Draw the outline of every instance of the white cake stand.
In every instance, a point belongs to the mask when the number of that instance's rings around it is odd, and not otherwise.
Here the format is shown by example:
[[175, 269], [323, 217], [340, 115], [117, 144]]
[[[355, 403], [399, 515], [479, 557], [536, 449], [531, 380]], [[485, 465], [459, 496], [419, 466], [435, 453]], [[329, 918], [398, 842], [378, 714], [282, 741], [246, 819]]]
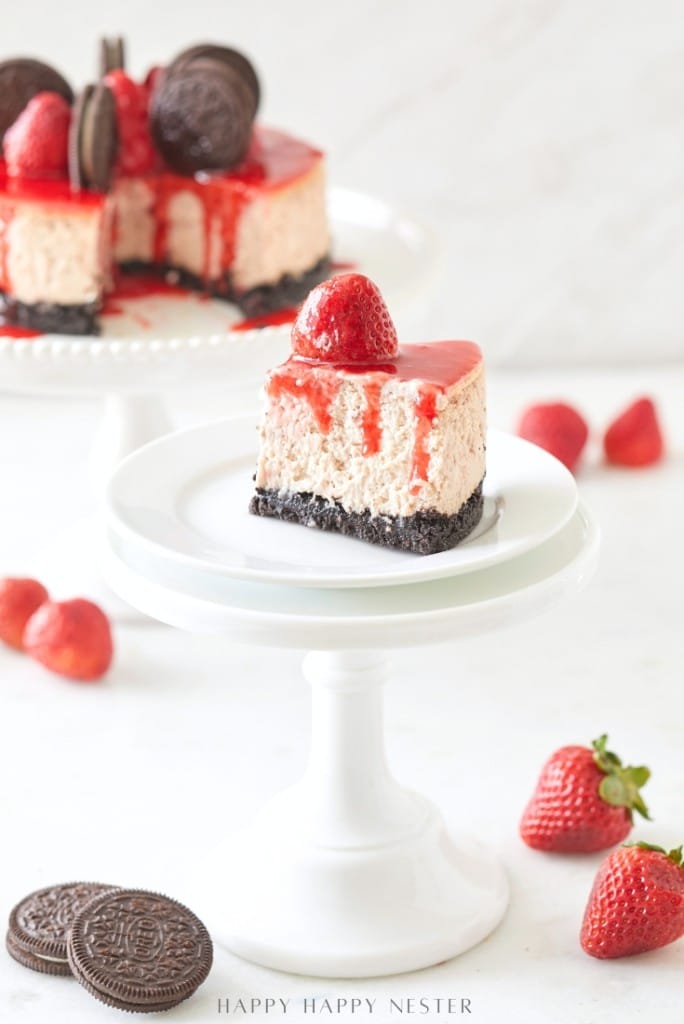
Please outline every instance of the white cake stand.
[[[105, 486], [119, 460], [140, 446], [171, 431], [172, 425], [167, 403], [175, 394], [219, 391], [226, 395], [226, 413], [244, 410], [247, 395], [255, 398], [266, 370], [286, 358], [289, 351], [289, 325], [237, 331], [230, 328], [241, 316], [234, 306], [201, 297], [154, 296], [121, 302], [122, 314], [104, 318], [103, 336], [95, 338], [46, 335], [27, 340], [0, 335], [0, 393], [67, 397], [98, 396], [103, 409], [91, 448], [90, 471], [96, 501], [100, 501]], [[377, 198], [337, 187], [329, 192], [329, 214], [336, 255], [378, 281], [393, 312], [400, 317], [423, 297], [435, 278], [439, 261], [439, 247], [430, 232]], [[75, 522], [59, 537], [49, 542], [35, 569], [52, 589], [68, 594], [83, 593], [95, 598], [120, 619], [131, 612], [113, 598], [95, 574], [92, 538], [96, 526], [92, 518]]]
[[[240, 643], [310, 649], [303, 671], [313, 690], [312, 746], [308, 768], [302, 782], [274, 799], [244, 834], [229, 837], [193, 875], [194, 900], [209, 921], [215, 936], [235, 953], [268, 967], [311, 976], [360, 977], [411, 971], [454, 957], [483, 939], [499, 922], [509, 901], [506, 877], [495, 858], [464, 835], [448, 833], [439, 810], [423, 797], [399, 785], [388, 769], [384, 751], [382, 691], [389, 673], [388, 650], [490, 633], [547, 609], [586, 581], [596, 563], [599, 531], [582, 505], [558, 519], [560, 529], [526, 553], [463, 574], [456, 548], [453, 574], [422, 582], [375, 586], [311, 587], [305, 574], [303, 586], [282, 585], [276, 565], [271, 583], [237, 579], [231, 567], [241, 537], [225, 536], [223, 549], [215, 522], [194, 491], [213, 493], [243, 471], [236, 456], [208, 472], [205, 458], [192, 471], [188, 451], [205, 451], [213, 426], [163, 439], [128, 458], [114, 475], [109, 494], [108, 533], [103, 555], [103, 572], [117, 593], [150, 616], [188, 631], [220, 633]], [[254, 520], [264, 526], [266, 563], [279, 529], [283, 551], [298, 532], [320, 543], [321, 563], [335, 564], [340, 543], [357, 552], [358, 541], [315, 533], [289, 524]], [[541, 487], [554, 460], [539, 450], [537, 484]], [[131, 481], [154, 478], [137, 500]], [[187, 555], [187, 534], [195, 532], [198, 556]], [[253, 459], [254, 440], [241, 451], [243, 464]], [[396, 563], [399, 576], [413, 557], [399, 554]], [[530, 447], [514, 438], [513, 442], [527, 458]], [[505, 521], [508, 493], [499, 494]], [[486, 533], [472, 543], [487, 549]], [[179, 466], [175, 479], [162, 467]], [[246, 770], [244, 763], [227, 770]]]

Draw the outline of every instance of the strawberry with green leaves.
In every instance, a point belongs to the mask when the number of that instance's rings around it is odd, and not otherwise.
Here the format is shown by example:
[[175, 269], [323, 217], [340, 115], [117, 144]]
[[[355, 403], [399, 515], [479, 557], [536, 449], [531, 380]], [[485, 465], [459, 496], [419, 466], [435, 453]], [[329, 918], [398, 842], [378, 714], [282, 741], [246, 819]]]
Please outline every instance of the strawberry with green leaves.
[[618, 756], [607, 749], [608, 735], [602, 735], [591, 747], [567, 746], [556, 751], [544, 765], [534, 793], [523, 815], [519, 831], [525, 843], [535, 849], [552, 852], [595, 852], [621, 843], [631, 831], [634, 811], [648, 819], [648, 810], [639, 791], [651, 776], [646, 766], [624, 766]]
[[681, 847], [668, 853], [663, 848], [642, 843], [622, 847], [610, 853], [599, 869], [589, 898], [580, 933], [580, 942], [585, 952], [601, 960], [633, 955], [660, 948], [684, 936], [684, 867]]

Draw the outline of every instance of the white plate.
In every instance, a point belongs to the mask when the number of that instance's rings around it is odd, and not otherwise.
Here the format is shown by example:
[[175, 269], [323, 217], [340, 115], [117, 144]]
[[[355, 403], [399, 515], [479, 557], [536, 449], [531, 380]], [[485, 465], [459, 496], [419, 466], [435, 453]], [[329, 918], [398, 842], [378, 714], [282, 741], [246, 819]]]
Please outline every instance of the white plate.
[[253, 489], [252, 477], [257, 451], [256, 418], [225, 420], [168, 436], [143, 448], [125, 460], [113, 475], [108, 494], [108, 525], [117, 534], [147, 548], [163, 561], [236, 579], [298, 586], [332, 588], [384, 586], [437, 579], [483, 568], [521, 554], [544, 542], [568, 522], [578, 503], [574, 478], [559, 462], [540, 449], [516, 437], [493, 431], [488, 435], [485, 511], [482, 523], [465, 542], [452, 550], [429, 556], [419, 556], [371, 545], [355, 539], [248, 514], [247, 508]]
[[[122, 314], [103, 318], [103, 334], [100, 338], [45, 334], [30, 340], [3, 337], [0, 325], [0, 389], [25, 393], [161, 392], [177, 387], [205, 386], [222, 379], [227, 389], [257, 386], [268, 368], [288, 356], [290, 325], [243, 331], [230, 329], [242, 315], [230, 304], [193, 295], [175, 297], [171, 295], [121, 300]], [[339, 188], [330, 189], [328, 200], [335, 259], [348, 262], [377, 281], [394, 315], [399, 317], [409, 304], [421, 297], [435, 278], [440, 249], [431, 233], [377, 198]]]

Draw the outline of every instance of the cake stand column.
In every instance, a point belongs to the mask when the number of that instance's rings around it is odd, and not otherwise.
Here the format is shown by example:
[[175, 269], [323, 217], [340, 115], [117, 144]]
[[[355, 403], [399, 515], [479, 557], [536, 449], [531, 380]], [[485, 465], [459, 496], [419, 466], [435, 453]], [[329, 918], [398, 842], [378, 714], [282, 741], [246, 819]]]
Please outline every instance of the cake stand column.
[[390, 774], [386, 760], [384, 736], [384, 686], [389, 674], [390, 663], [386, 657], [370, 652], [310, 652], [304, 660], [303, 672], [312, 689], [312, 734], [309, 764], [299, 792], [303, 824], [310, 842], [329, 848], [350, 849], [396, 841], [421, 828], [428, 817], [428, 806], [421, 798], [398, 785]]
[[91, 480], [98, 503], [102, 500], [108, 481], [121, 460], [143, 445], [172, 431], [173, 425], [163, 400], [157, 395], [119, 394], [108, 394], [104, 400], [102, 413], [92, 445], [90, 461]]
[[[102, 544], [102, 527], [98, 514], [93, 514], [75, 519], [60, 532], [57, 543], [54, 538], [37, 552], [34, 573], [44, 581], [53, 596], [61, 598], [83, 596], [95, 601], [117, 622], [138, 622], [145, 619], [140, 612], [122, 601], [105, 583], [98, 568], [98, 553]], [[105, 396], [102, 414], [92, 442], [90, 458], [90, 486], [99, 513], [103, 504], [108, 480], [121, 460], [141, 446], [170, 432], [173, 426], [161, 398], [153, 395], [112, 394]]]
[[363, 651], [310, 652], [304, 661], [304, 673], [313, 689], [311, 754], [303, 780], [271, 801], [248, 830], [227, 840], [198, 875], [198, 894], [215, 937], [235, 953], [265, 966], [300, 974], [334, 977], [359, 977], [398, 973], [428, 966], [454, 956], [482, 940], [500, 921], [509, 899], [504, 871], [488, 851], [448, 834], [438, 808], [394, 780], [388, 768], [384, 749], [382, 696], [389, 663], [379, 655]]

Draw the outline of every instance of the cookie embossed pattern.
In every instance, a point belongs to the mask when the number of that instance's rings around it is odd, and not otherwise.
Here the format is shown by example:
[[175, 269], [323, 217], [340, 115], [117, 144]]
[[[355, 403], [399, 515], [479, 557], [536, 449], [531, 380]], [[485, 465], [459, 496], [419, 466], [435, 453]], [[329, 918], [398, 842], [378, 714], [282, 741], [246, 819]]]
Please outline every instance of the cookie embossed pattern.
[[42, 973], [67, 976], [71, 974], [67, 956], [67, 936], [74, 919], [84, 906], [95, 896], [110, 890], [111, 886], [79, 882], [44, 888], [26, 897], [11, 911], [6, 941], [7, 949], [11, 956], [24, 966]]
[[75, 977], [94, 997], [107, 1004], [121, 1009], [149, 1012], [168, 1009], [187, 999], [207, 977], [212, 965], [212, 943], [206, 928], [190, 910], [167, 897], [138, 890], [122, 890], [103, 894], [91, 901], [75, 921], [69, 936], [67, 951], [70, 966]]

